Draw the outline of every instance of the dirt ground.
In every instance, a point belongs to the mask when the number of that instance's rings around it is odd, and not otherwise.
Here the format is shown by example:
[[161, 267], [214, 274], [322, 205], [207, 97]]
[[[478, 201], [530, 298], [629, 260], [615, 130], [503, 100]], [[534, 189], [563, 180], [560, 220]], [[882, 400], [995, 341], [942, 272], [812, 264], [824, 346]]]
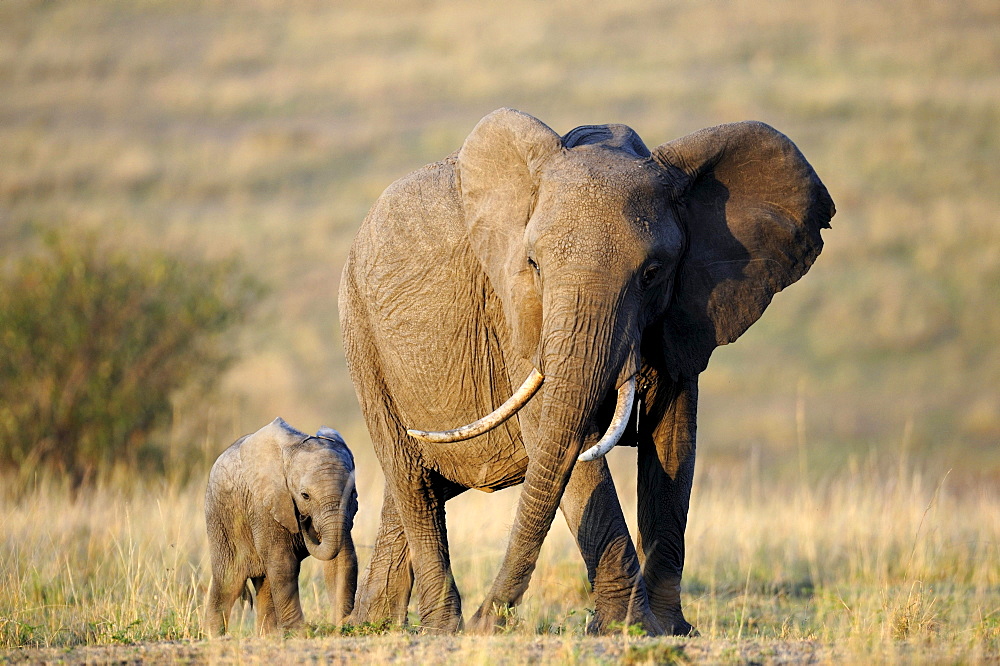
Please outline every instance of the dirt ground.
[[[702, 639], [675, 639], [548, 637], [543, 638], [391, 635], [374, 637], [271, 640], [226, 639], [209, 641], [177, 641], [126, 645], [9, 650], [0, 654], [0, 664], [151, 664], [172, 663], [203, 664], [312, 663], [341, 664], [382, 663], [405, 664], [564, 664], [688, 664], [711, 663], [762, 664], [807, 664], [846, 663], [853, 659], [837, 646], [810, 641], [726, 641]], [[901, 646], [902, 651], [889, 657], [889, 661], [925, 661], [932, 656]]]

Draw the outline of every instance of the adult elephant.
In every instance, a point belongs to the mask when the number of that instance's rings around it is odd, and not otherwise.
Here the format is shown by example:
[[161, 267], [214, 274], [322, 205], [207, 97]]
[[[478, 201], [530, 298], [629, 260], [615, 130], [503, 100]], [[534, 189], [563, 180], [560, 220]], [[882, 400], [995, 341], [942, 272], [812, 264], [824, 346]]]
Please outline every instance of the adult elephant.
[[[697, 380], [716, 346], [732, 342], [757, 320], [776, 292], [803, 276], [822, 249], [821, 230], [835, 213], [832, 200], [809, 164], [789, 139], [764, 123], [746, 122], [712, 127], [649, 150], [634, 131], [623, 125], [583, 126], [560, 137], [542, 122], [516, 110], [500, 109], [483, 118], [456, 153], [400, 179], [383, 193], [361, 226], [345, 268], [340, 293], [341, 322], [352, 377], [386, 481], [381, 521], [371, 563], [364, 574], [352, 621], [403, 620], [414, 583], [422, 625], [450, 632], [462, 628], [461, 602], [450, 568], [444, 501], [469, 488], [491, 491], [524, 482], [503, 564], [471, 624], [486, 630], [524, 595], [542, 543], [559, 505], [582, 551], [597, 608], [590, 631], [606, 631], [615, 623], [640, 623], [650, 634], [691, 632], [679, 603], [685, 529], [694, 464]], [[638, 447], [638, 555], [631, 541], [603, 454], [617, 443]]]

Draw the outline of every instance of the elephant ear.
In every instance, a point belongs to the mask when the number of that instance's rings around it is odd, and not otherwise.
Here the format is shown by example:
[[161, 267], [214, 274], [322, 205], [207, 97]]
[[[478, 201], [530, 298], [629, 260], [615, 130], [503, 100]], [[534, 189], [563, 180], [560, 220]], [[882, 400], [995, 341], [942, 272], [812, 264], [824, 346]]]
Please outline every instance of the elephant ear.
[[352, 471], [356, 468], [353, 454], [340, 434], [336, 429], [326, 426], [322, 426], [316, 433], [317, 437], [329, 442], [331, 446], [338, 454], [342, 459], [348, 471]]
[[560, 137], [546, 125], [532, 116], [512, 109], [502, 108], [491, 113], [481, 120], [466, 139], [457, 157], [459, 183], [470, 244], [501, 300], [510, 326], [515, 347], [527, 359], [536, 347], [540, 327], [541, 307], [524, 306], [534, 300], [529, 297], [534, 278], [524, 256], [524, 233], [534, 204], [540, 167], [552, 156], [561, 151]]
[[299, 533], [299, 526], [291, 493], [287, 485], [284, 460], [290, 448], [299, 445], [306, 436], [293, 428], [279, 417], [248, 437], [240, 447], [240, 455], [252, 485], [251, 493], [272, 518], [291, 533]]
[[760, 317], [774, 295], [806, 273], [822, 249], [821, 228], [827, 228], [836, 208], [825, 187], [796, 146], [784, 135], [761, 122], [742, 122], [708, 128], [656, 147], [652, 157], [669, 171], [679, 200], [678, 210], [687, 229], [688, 248], [677, 275], [673, 299], [663, 323], [664, 356], [672, 375], [694, 376], [704, 370], [715, 347], [732, 342]]

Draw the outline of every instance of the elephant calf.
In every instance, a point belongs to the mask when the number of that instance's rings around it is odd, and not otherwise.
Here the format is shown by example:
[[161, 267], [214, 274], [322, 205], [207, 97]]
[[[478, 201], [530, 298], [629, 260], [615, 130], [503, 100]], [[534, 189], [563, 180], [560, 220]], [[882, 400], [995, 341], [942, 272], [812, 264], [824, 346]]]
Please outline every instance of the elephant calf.
[[226, 633], [230, 611], [236, 600], [247, 592], [247, 579], [253, 582], [257, 602], [255, 629], [258, 634], [299, 628], [304, 622], [297, 588], [301, 560], [310, 555], [324, 561], [325, 577], [333, 607], [332, 621], [339, 624], [353, 609], [357, 580], [357, 558], [350, 531], [358, 508], [353, 455], [337, 431], [323, 426], [314, 436], [303, 434], [280, 418], [235, 442], [220, 455], [211, 470], [206, 495], [206, 523], [211, 556], [212, 578], [205, 620], [206, 633], [215, 636]]

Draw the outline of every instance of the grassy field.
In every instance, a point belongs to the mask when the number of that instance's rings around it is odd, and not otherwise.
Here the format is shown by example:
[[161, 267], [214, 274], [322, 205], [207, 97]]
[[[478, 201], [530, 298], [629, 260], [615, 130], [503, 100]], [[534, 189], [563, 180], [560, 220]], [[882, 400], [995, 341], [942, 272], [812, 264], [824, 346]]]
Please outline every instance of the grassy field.
[[[272, 660], [276, 644], [255, 641], [197, 642], [197, 617], [207, 578], [200, 494], [206, 467], [229, 442], [280, 415], [304, 431], [328, 424], [344, 432], [364, 475], [358, 542], [371, 543], [382, 483], [344, 366], [335, 300], [350, 239], [372, 202], [390, 181], [457, 148], [480, 117], [500, 106], [520, 107], [562, 132], [586, 123], [626, 122], [652, 146], [707, 125], [752, 118], [770, 123], [794, 139], [825, 181], [839, 208], [819, 262], [738, 343], [718, 351], [702, 380], [698, 476], [689, 531], [688, 612], [703, 638], [683, 643], [581, 638], [589, 599], [581, 565], [563, 525], [554, 527], [516, 630], [492, 643], [393, 634], [345, 639], [322, 635], [289, 650], [356, 650], [359, 656], [474, 663], [530, 655], [547, 662], [692, 659], [776, 661], [872, 654], [884, 661], [1000, 659], [1000, 353], [1000, 186], [1000, 6], [989, 0], [840, 1], [638, 0], [618, 3], [405, 1], [275, 2], [115, 1], [96, 3], [4, 0], [0, 16], [0, 272], [38, 246], [39, 230], [93, 231], [106, 241], [205, 258], [240, 257], [271, 294], [231, 343], [242, 355], [209, 399], [177, 399], [172, 427], [158, 436], [170, 460], [185, 460], [194, 477], [111, 483], [73, 498], [51, 478], [18, 501], [0, 491], [0, 644], [17, 660], [20, 646], [132, 648], [217, 661]], [[517, 488], [493, 496], [463, 495], [449, 511], [456, 572], [468, 607], [477, 604], [499, 560]], [[615, 451], [613, 463], [622, 498], [634, 497], [630, 451]], [[306, 617], [318, 618], [316, 573], [309, 569]]]
[[[395, 630], [379, 635], [357, 629], [346, 640], [324, 622], [322, 574], [312, 560], [306, 560], [301, 586], [312, 639], [289, 642], [289, 655], [329, 654], [352, 661], [422, 661], [429, 656], [443, 663], [520, 663], [526, 649], [542, 663], [611, 661], [663, 654], [728, 661], [814, 658], [850, 662], [867, 655], [886, 660], [971, 662], [1000, 656], [1000, 491], [956, 486], [946, 474], [900, 465], [894, 468], [873, 459], [846, 474], [829, 477], [822, 484], [775, 485], [750, 472], [734, 475], [705, 470], [699, 477], [692, 509], [686, 582], [687, 617], [701, 630], [701, 638], [664, 641], [629, 635], [600, 639], [583, 636], [590, 601], [584, 567], [561, 520], [554, 526], [515, 626], [492, 643], [471, 637], [444, 639]], [[165, 483], [125, 490], [99, 489], [74, 500], [58, 487], [43, 485], [21, 503], [4, 507], [0, 562], [0, 648], [33, 646], [33, 650], [0, 652], [0, 659], [97, 656], [122, 658], [138, 649], [165, 660], [187, 654], [218, 661], [268, 661], [282, 643], [252, 638], [251, 612], [236, 616], [236, 640], [200, 641], [200, 616], [208, 580], [200, 485], [183, 489]], [[467, 609], [479, 603], [501, 558], [517, 495], [509, 489], [491, 497], [478, 493], [458, 498], [448, 506], [453, 566]], [[367, 503], [354, 533], [364, 560], [375, 535], [377, 508]], [[362, 498], [377, 496], [382, 480], [370, 470], [358, 483]], [[635, 452], [622, 450], [612, 453], [618, 478], [626, 478]], [[627, 481], [619, 491], [627, 498], [635, 495]], [[102, 652], [85, 646], [109, 646]]]

